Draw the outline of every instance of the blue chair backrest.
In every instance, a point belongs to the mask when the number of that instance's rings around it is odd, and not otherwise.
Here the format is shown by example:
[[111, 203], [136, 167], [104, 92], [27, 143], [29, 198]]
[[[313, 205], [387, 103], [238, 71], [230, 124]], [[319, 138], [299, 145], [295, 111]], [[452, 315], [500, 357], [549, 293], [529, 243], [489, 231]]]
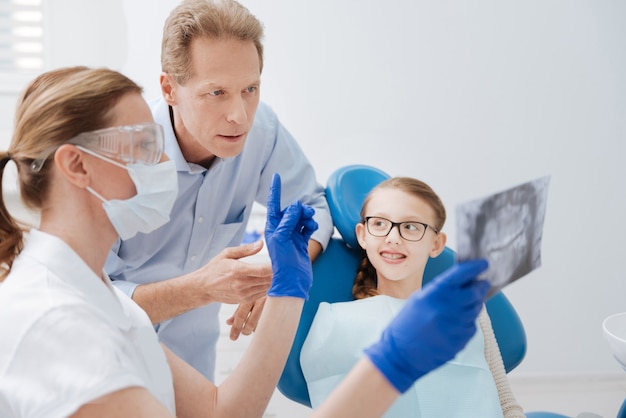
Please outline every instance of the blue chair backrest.
[[388, 174], [376, 168], [365, 165], [349, 165], [341, 168], [332, 173], [327, 182], [326, 195], [335, 227], [347, 245], [352, 248], [358, 249], [360, 248], [357, 241], [355, 231], [355, 226], [360, 220], [360, 213], [362, 205], [368, 193], [377, 185], [390, 177]]
[[[375, 186], [389, 177], [386, 173], [372, 167], [361, 165], [353, 165], [340, 168], [331, 175], [327, 184], [326, 193], [334, 223], [342, 238], [333, 237], [325, 250], [313, 264], [314, 281], [308, 299], [305, 303], [296, 336], [278, 385], [280, 392], [288, 398], [306, 406], [310, 406], [308, 391], [299, 360], [301, 349], [320, 302], [324, 301], [329, 303], [353, 300], [352, 293], [353, 280], [363, 253], [357, 243], [354, 228], [359, 221], [359, 215], [362, 204], [368, 192]], [[507, 372], [516, 367], [524, 358], [526, 351], [526, 338], [522, 322], [504, 294], [498, 292], [488, 300], [486, 304]], [[424, 284], [450, 267], [455, 263], [455, 252], [447, 247], [438, 257], [429, 259], [424, 274]]]

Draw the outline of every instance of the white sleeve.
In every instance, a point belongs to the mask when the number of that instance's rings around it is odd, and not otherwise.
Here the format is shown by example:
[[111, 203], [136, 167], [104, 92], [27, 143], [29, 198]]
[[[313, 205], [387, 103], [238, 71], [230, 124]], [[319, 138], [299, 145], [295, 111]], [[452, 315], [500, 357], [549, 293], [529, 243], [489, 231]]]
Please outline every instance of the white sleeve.
[[1, 383], [3, 392], [8, 393], [8, 401], [17, 416], [26, 417], [69, 416], [86, 403], [114, 391], [133, 386], [144, 386], [134, 371], [135, 367], [129, 360], [133, 356], [124, 356], [128, 343], [121, 332], [86, 307], [62, 307], [48, 312], [32, 324], [22, 338]]

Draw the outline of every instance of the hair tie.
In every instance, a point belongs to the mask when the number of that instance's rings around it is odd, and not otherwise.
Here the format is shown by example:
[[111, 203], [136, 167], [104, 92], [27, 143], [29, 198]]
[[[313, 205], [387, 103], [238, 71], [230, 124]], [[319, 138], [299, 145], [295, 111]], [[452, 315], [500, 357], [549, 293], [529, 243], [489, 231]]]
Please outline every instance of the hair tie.
[[0, 161], [0, 169], [4, 169], [4, 168], [8, 162], [12, 160], [12, 158], [9, 152], [7, 152], [7, 155], [3, 158]]

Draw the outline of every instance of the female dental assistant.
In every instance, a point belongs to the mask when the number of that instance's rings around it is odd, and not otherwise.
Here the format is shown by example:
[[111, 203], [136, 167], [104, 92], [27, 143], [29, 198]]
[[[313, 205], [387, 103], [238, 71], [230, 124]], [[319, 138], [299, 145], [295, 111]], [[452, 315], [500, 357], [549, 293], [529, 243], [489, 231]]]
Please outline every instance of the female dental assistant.
[[77, 67], [51, 71], [36, 78], [27, 88], [18, 104], [14, 135], [8, 151], [0, 154], [3, 169], [11, 159], [17, 165], [22, 201], [42, 213], [39, 228], [31, 230], [23, 247], [21, 226], [10, 216], [2, 200], [0, 207], [0, 255], [4, 279], [0, 290], [0, 417], [119, 416], [260, 416], [273, 392], [288, 353], [311, 281], [310, 264], [306, 250], [308, 239], [317, 226], [312, 217], [314, 209], [297, 202], [280, 211], [280, 180], [276, 180], [266, 237], [275, 272], [264, 313], [253, 341], [238, 367], [221, 387], [216, 387], [160, 343], [147, 316], [132, 300], [112, 286], [102, 269], [111, 245], [119, 236], [130, 237], [139, 232], [148, 232], [166, 223], [177, 192], [176, 168], [163, 154], [162, 128], [155, 124], [139, 87], [126, 77], [112, 70]]

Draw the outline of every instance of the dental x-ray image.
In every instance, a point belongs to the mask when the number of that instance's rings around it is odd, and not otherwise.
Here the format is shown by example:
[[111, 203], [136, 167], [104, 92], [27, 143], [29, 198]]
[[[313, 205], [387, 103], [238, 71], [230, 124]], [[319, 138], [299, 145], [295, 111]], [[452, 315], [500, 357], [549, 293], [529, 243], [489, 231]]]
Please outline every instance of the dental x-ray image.
[[526, 275], [541, 266], [541, 245], [550, 176], [545, 176], [484, 198], [474, 200], [457, 206], [456, 210], [458, 242], [457, 255], [459, 261], [485, 257], [489, 263], [489, 270], [483, 275], [493, 284], [489, 296], [495, 293], [508, 284]]

